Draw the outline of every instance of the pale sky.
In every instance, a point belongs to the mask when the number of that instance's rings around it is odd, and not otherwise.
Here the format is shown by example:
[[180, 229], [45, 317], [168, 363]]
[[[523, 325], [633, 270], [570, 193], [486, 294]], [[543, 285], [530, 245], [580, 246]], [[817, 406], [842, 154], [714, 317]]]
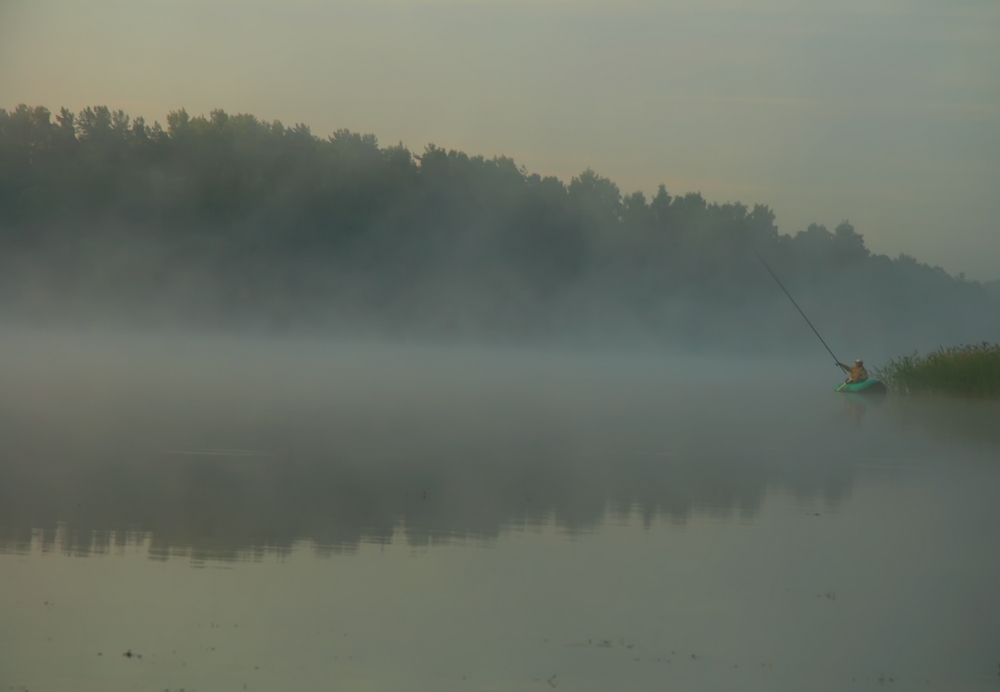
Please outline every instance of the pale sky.
[[196, 116], [216, 108], [309, 125], [321, 137], [341, 127], [377, 135], [383, 145], [401, 141], [417, 154], [429, 143], [487, 156], [509, 155], [532, 172], [568, 179], [589, 167], [617, 182], [624, 192], [653, 192], [662, 181], [673, 195], [699, 190], [710, 200], [768, 204], [775, 210], [781, 232], [794, 232], [815, 221], [831, 228], [848, 218], [876, 253], [905, 253], [975, 279], [1000, 279], [1000, 0], [628, 0], [619, 3], [590, 0], [382, 0], [371, 2], [335, 0], [0, 0], [0, 107], [11, 109], [19, 103], [76, 109], [101, 104], [164, 123], [167, 111], [183, 107]]

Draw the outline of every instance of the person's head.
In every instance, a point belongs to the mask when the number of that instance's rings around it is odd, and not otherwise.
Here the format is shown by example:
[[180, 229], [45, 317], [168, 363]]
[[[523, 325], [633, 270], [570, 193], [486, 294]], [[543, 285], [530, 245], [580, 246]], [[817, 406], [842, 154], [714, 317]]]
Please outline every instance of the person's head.
[[856, 359], [855, 364], [855, 365], [859, 366], [863, 365], [863, 363], [861, 359]]

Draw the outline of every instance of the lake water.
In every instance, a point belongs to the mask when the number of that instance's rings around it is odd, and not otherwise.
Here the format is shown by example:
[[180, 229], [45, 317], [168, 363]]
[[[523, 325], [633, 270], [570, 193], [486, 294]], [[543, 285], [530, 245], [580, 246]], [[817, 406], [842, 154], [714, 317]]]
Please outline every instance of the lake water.
[[399, 690], [996, 690], [1000, 682], [1000, 409], [996, 403], [833, 394], [840, 372], [821, 357], [799, 362], [309, 342], [11, 332], [4, 335], [0, 388], [0, 690], [78, 691]]

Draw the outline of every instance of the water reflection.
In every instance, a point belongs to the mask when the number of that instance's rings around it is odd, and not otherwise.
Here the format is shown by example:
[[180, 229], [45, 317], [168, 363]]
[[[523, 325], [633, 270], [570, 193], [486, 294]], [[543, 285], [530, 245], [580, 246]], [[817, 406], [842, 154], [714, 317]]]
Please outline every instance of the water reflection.
[[240, 351], [230, 343], [165, 355], [148, 344], [129, 344], [38, 365], [4, 372], [5, 395], [0, 405], [0, 551], [58, 551], [75, 555], [113, 552], [132, 542], [147, 544], [150, 556], [253, 560], [268, 551], [287, 554], [297, 542], [310, 541], [320, 553], [355, 550], [362, 542], [385, 543], [400, 539], [417, 546], [459, 539], [489, 541], [510, 528], [553, 524], [570, 534], [592, 530], [611, 518], [649, 523], [659, 518], [681, 527], [694, 513], [751, 522], [770, 491], [780, 489], [835, 505], [851, 493], [860, 460], [910, 458], [924, 450], [922, 441], [887, 430], [924, 430], [927, 415], [951, 434], [981, 411], [978, 432], [996, 408], [922, 406], [838, 396], [807, 381], [798, 388], [694, 363], [627, 362], [611, 359], [426, 352], [406, 359], [399, 350]]
[[560, 459], [549, 456], [522, 456], [503, 465], [443, 463], [371, 469], [326, 458], [302, 460], [284, 457], [263, 460], [192, 456], [172, 458], [154, 461], [110, 464], [84, 469], [4, 469], [3, 550], [25, 550], [32, 544], [77, 555], [108, 552], [129, 542], [149, 540], [150, 555], [161, 556], [190, 551], [193, 556], [236, 559], [268, 550], [287, 551], [302, 538], [334, 550], [350, 550], [362, 542], [390, 542], [398, 534], [414, 546], [457, 538], [489, 540], [508, 528], [552, 523], [571, 533], [594, 529], [612, 514], [622, 520], [633, 514], [647, 525], [659, 516], [681, 526], [693, 512], [750, 519], [758, 512], [769, 486], [782, 483], [804, 497], [820, 493], [834, 503], [851, 490], [851, 468], [842, 465], [818, 474], [809, 469], [799, 473], [770, 470], [762, 461], [745, 458], [712, 460], [629, 457]]
[[[893, 397], [889, 411], [892, 424], [911, 434], [928, 434], [938, 439], [954, 443], [979, 443], [994, 451], [1000, 444], [1000, 401], [926, 396]], [[996, 460], [997, 455], [990, 455]]]

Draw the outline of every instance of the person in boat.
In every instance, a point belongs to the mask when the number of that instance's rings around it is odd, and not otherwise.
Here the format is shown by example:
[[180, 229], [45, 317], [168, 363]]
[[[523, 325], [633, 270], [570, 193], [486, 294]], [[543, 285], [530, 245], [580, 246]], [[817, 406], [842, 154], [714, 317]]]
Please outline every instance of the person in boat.
[[849, 373], [849, 376], [846, 381], [847, 384], [855, 384], [864, 382], [869, 379], [869, 375], [864, 367], [861, 359], [856, 359], [854, 366], [849, 366], [843, 363], [837, 362], [837, 365]]

